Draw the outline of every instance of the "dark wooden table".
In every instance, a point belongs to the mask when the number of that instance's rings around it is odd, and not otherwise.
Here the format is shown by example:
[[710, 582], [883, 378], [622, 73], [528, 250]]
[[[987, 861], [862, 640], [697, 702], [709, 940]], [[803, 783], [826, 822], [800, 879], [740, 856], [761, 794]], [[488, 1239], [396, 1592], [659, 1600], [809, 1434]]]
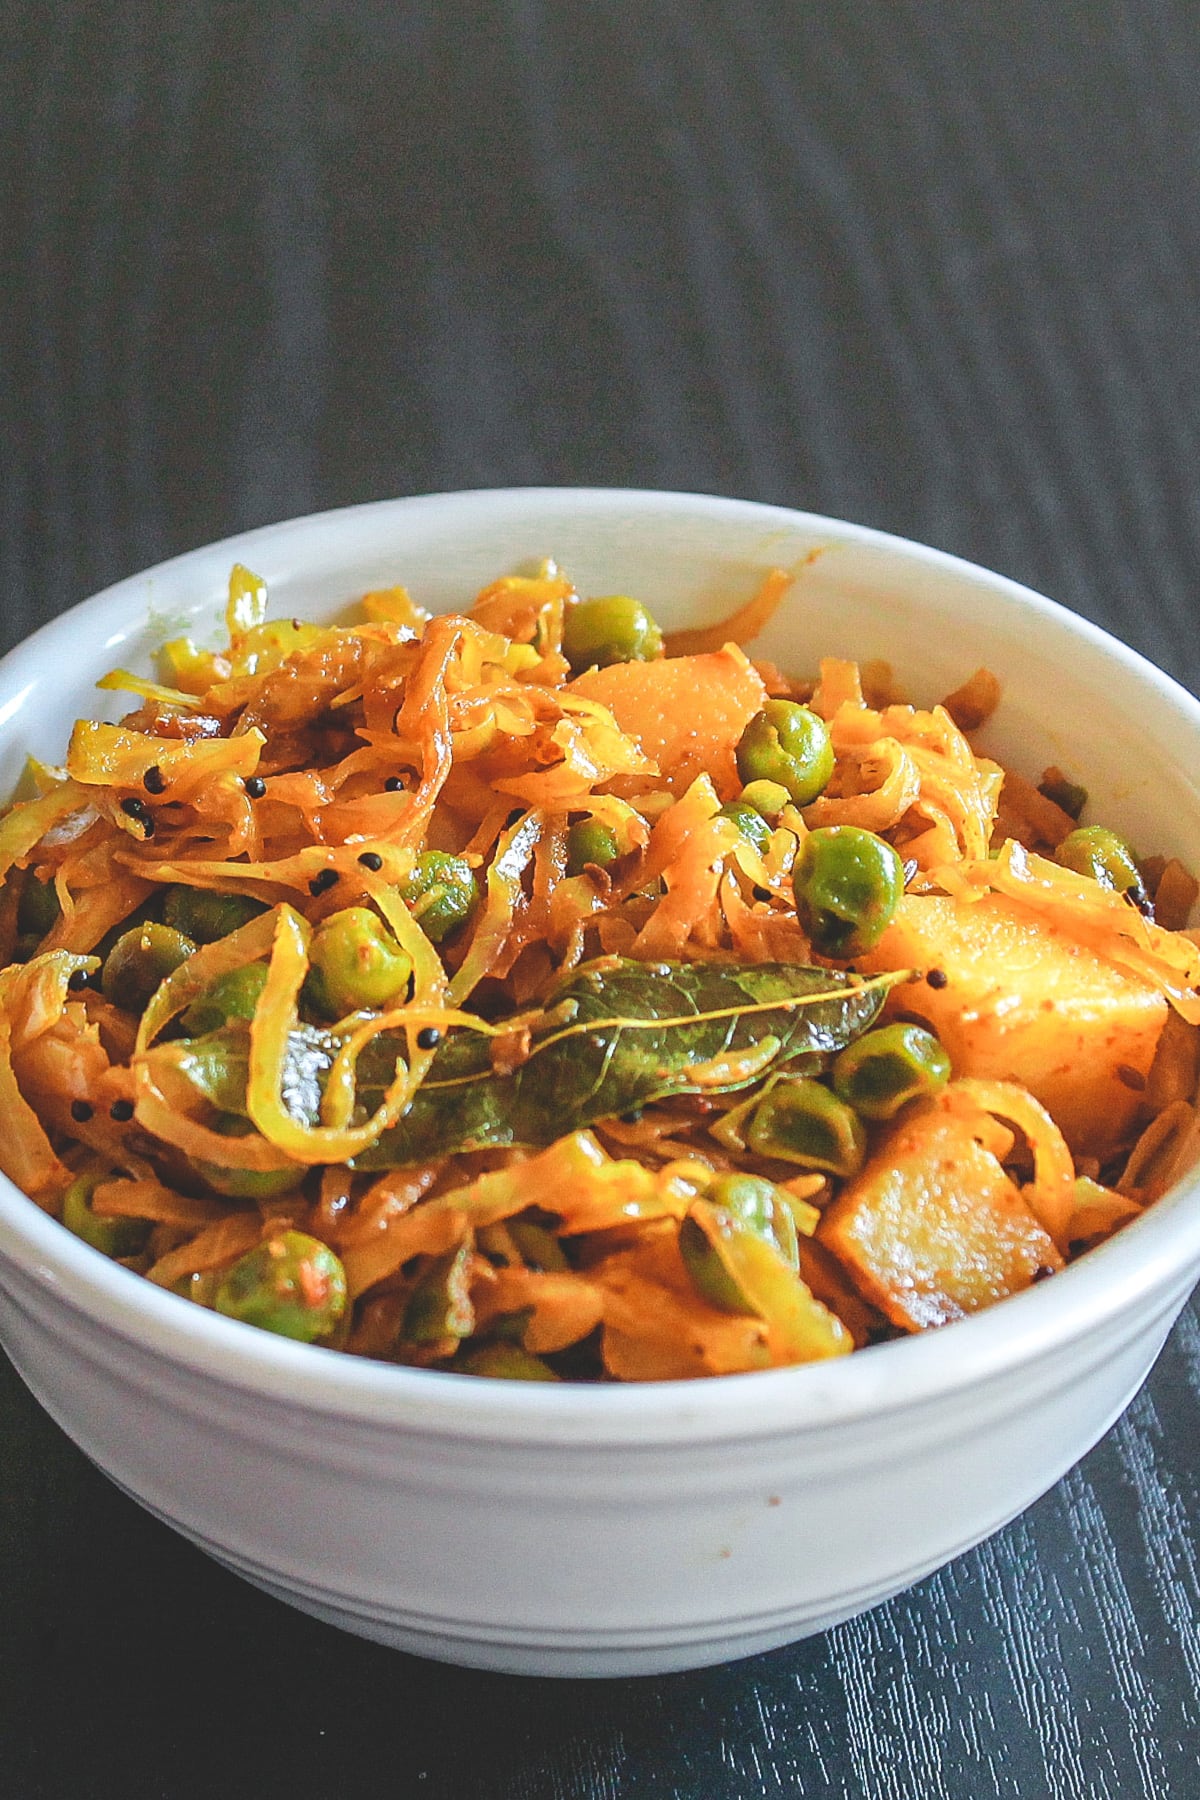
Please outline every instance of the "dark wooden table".
[[[1200, 685], [1200, 395], [1197, 390], [1200, 20], [1187, 0], [511, 0], [9, 1], [0, 31], [0, 562], [6, 643], [112, 579], [215, 536], [308, 510], [404, 492], [532, 482], [664, 486], [726, 492], [849, 516], [943, 546], [1028, 581], [1112, 629], [1193, 687]], [[413, 1661], [307, 1622], [218, 1570], [112, 1489], [42, 1415], [7, 1368], [0, 1380], [0, 1790], [14, 1800], [309, 1800], [373, 1794], [440, 1800], [733, 1800], [760, 1795], [885, 1800], [1195, 1800], [1200, 1791], [1200, 1584], [1197, 1565], [1200, 1327], [1187, 1313], [1142, 1396], [1098, 1449], [1022, 1520], [902, 1598], [819, 1638], [737, 1666], [658, 1680], [563, 1684], [477, 1675]]]

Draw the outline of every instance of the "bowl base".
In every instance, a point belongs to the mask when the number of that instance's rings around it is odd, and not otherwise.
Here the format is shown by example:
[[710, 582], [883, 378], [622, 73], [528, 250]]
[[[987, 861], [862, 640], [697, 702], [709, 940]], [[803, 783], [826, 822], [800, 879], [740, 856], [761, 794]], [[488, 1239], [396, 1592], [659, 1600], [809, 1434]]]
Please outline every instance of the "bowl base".
[[[320, 1621], [379, 1644], [423, 1659], [494, 1673], [565, 1679], [607, 1679], [680, 1673], [740, 1660], [780, 1648], [824, 1631], [892, 1597], [892, 1592], [872, 1598], [865, 1608], [837, 1609], [829, 1615], [714, 1640], [710, 1637], [650, 1646], [559, 1647], [542, 1644], [520, 1645], [458, 1635], [410, 1624], [399, 1625], [295, 1594], [217, 1555], [213, 1559], [264, 1593]], [[907, 1578], [892, 1591], [897, 1594], [912, 1584]]]

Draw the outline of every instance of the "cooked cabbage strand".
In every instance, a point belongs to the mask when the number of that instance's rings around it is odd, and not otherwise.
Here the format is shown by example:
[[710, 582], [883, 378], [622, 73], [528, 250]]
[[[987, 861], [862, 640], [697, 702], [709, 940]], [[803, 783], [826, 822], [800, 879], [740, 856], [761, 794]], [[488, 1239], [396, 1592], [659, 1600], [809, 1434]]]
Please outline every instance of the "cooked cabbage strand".
[[561, 569], [498, 577], [459, 612], [433, 618], [399, 585], [366, 595], [359, 625], [269, 619], [265, 584], [240, 564], [231, 573], [224, 645], [166, 644], [154, 674], [116, 670], [100, 684], [137, 702], [120, 723], [79, 721], [59, 769], [32, 765], [26, 794], [0, 821], [0, 1168], [95, 1252], [239, 1323], [341, 1351], [483, 1377], [531, 1381], [684, 1379], [817, 1361], [958, 1318], [1055, 1274], [1078, 1252], [1135, 1219], [1196, 1156], [1200, 952], [1184, 928], [1197, 884], [1174, 859], [1137, 860], [1060, 770], [1004, 772], [967, 735], [1004, 702], [994, 675], [979, 669], [941, 704], [903, 701], [888, 666], [831, 657], [793, 679], [745, 651], [787, 594], [794, 571], [769, 567], [731, 598], [727, 619], [665, 636], [641, 597], [579, 594]]

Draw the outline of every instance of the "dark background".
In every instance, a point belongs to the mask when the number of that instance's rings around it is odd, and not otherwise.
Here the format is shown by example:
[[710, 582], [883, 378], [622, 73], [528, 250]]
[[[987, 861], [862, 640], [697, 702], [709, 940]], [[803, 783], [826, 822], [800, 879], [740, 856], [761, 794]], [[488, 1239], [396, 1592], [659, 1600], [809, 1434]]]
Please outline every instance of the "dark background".
[[[431, 0], [7, 3], [0, 33], [0, 586], [5, 644], [110, 581], [207, 539], [316, 508], [417, 491], [528, 483], [632, 484], [723, 492], [826, 511], [932, 542], [1021, 578], [1105, 625], [1193, 687], [1200, 685], [1196, 336], [1200, 217], [1200, 21], [1191, 0]], [[18, 1800], [383, 1795], [443, 1800], [737, 1800], [758, 1795], [894, 1800], [1195, 1800], [1200, 1791], [1199, 1326], [1188, 1312], [1145, 1391], [1102, 1445], [1026, 1517], [906, 1596], [818, 1639], [723, 1670], [640, 1681], [563, 1684], [477, 1675], [418, 1662], [321, 1628], [245, 1587], [139, 1512], [85, 1463], [5, 1371], [0, 1382], [0, 1790]]]

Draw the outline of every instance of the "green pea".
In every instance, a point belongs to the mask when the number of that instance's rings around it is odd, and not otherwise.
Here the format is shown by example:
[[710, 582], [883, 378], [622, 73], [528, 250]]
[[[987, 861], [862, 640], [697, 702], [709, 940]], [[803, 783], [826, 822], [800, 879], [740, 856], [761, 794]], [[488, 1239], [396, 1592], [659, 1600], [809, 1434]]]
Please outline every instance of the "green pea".
[[435, 944], [440, 944], [467, 921], [478, 903], [479, 889], [475, 874], [465, 859], [444, 852], [428, 851], [419, 856], [412, 872], [399, 891], [427, 937]]
[[160, 895], [156, 893], [142, 902], [102, 936], [91, 952], [103, 965], [120, 938], [135, 928], [151, 922], [157, 922], [160, 909]]
[[857, 1113], [817, 1080], [802, 1077], [777, 1082], [754, 1107], [743, 1129], [747, 1146], [756, 1153], [840, 1177], [851, 1177], [862, 1165], [865, 1153], [865, 1132]]
[[104, 995], [116, 1005], [128, 1011], [140, 1013], [163, 980], [196, 952], [195, 940], [168, 925], [147, 921], [128, 930], [119, 937], [104, 960], [101, 982]]
[[563, 651], [573, 671], [579, 673], [593, 666], [603, 667], [622, 662], [653, 660], [661, 655], [663, 646], [660, 628], [644, 605], [626, 594], [581, 600], [568, 607], [564, 620]]
[[215, 1309], [226, 1316], [299, 1341], [312, 1343], [333, 1333], [347, 1308], [347, 1280], [340, 1259], [321, 1241], [305, 1233], [289, 1230], [274, 1235], [239, 1259], [226, 1274], [215, 1295]]
[[232, 1019], [251, 1020], [269, 975], [266, 963], [249, 963], [219, 976], [182, 1015], [182, 1025], [188, 1036], [200, 1036], [218, 1030]]
[[[489, 1322], [489, 1332], [493, 1341], [523, 1346], [526, 1332], [536, 1310], [531, 1305], [495, 1316]], [[477, 1235], [477, 1242], [482, 1247], [482, 1233]]]
[[[211, 1189], [225, 1197], [256, 1202], [274, 1199], [294, 1189], [304, 1178], [307, 1169], [299, 1165], [277, 1170], [240, 1169], [194, 1157], [192, 1164]], [[255, 1131], [251, 1121], [239, 1114], [220, 1114], [211, 1127], [222, 1136], [237, 1137], [250, 1135]]]
[[794, 1217], [786, 1195], [772, 1182], [763, 1177], [738, 1172], [718, 1176], [709, 1191], [709, 1197], [714, 1204], [727, 1210], [759, 1235], [770, 1241], [792, 1268], [798, 1267], [797, 1235]]
[[951, 1065], [949, 1056], [933, 1033], [913, 1023], [897, 1022], [869, 1032], [852, 1043], [835, 1058], [831, 1072], [835, 1092], [862, 1117], [874, 1120], [889, 1120], [910, 1100], [938, 1092], [950, 1079]]
[[731, 1241], [741, 1234], [762, 1240], [794, 1271], [798, 1265], [797, 1237], [794, 1219], [782, 1193], [767, 1179], [745, 1174], [727, 1174], [715, 1179], [704, 1204], [698, 1206], [682, 1221], [678, 1240], [681, 1257], [698, 1292], [718, 1309], [737, 1314], [752, 1314], [756, 1309], [739, 1280], [735, 1267], [736, 1258], [729, 1253]]
[[[719, 1310], [736, 1314], [752, 1314], [754, 1307], [722, 1257], [719, 1247], [697, 1218], [689, 1214], [681, 1223], [678, 1240], [681, 1257], [694, 1286], [702, 1297]], [[727, 1229], [738, 1229], [730, 1221]]]
[[434, 1343], [469, 1337], [475, 1329], [475, 1315], [469, 1292], [472, 1251], [465, 1243], [457, 1251], [430, 1259], [409, 1299], [404, 1318], [403, 1337], [415, 1343]]
[[362, 1008], [383, 1009], [405, 995], [412, 973], [412, 960], [371, 908], [356, 906], [337, 911], [320, 924], [311, 942], [310, 961], [320, 980], [318, 995], [332, 1018], [339, 1019]]
[[697, 1290], [718, 1309], [738, 1313], [754, 1311], [722, 1251], [722, 1238], [737, 1232], [748, 1233], [768, 1243], [793, 1271], [798, 1265], [797, 1233], [793, 1216], [780, 1189], [764, 1178], [735, 1172], [715, 1178], [706, 1197], [708, 1205], [682, 1221], [679, 1239], [680, 1253]]
[[893, 916], [904, 887], [904, 870], [900, 857], [887, 841], [864, 829], [852, 826], [834, 826], [815, 829], [803, 839], [792, 875], [798, 916], [817, 954], [835, 960], [846, 960], [869, 950], [878, 940]]
[[93, 1212], [91, 1202], [95, 1189], [102, 1183], [113, 1178], [108, 1172], [95, 1172], [77, 1177], [67, 1189], [63, 1199], [62, 1222], [74, 1235], [111, 1258], [136, 1256], [145, 1246], [152, 1228], [150, 1222], [136, 1218], [100, 1216]]
[[788, 790], [778, 782], [767, 780], [756, 780], [748, 783], [742, 790], [738, 801], [752, 808], [773, 826], [791, 800]]
[[801, 807], [812, 803], [824, 791], [833, 773], [835, 758], [827, 724], [811, 709], [785, 700], [772, 698], [746, 726], [736, 750], [738, 771], [744, 784], [766, 781], [784, 788], [794, 804]]
[[223, 1278], [218, 1270], [208, 1269], [183, 1275], [171, 1284], [171, 1291], [196, 1304], [211, 1310], [215, 1302], [215, 1297]]
[[770, 846], [771, 828], [766, 819], [752, 806], [739, 799], [725, 804], [720, 808], [720, 815], [734, 823], [743, 837], [761, 854]]
[[61, 915], [61, 908], [54, 882], [43, 882], [28, 870], [22, 885], [17, 907], [17, 928], [22, 936], [39, 942], [51, 931]]
[[174, 884], [163, 894], [163, 921], [201, 945], [214, 942], [236, 930], [268, 909], [263, 903], [244, 894], [223, 893]]
[[1124, 893], [1132, 890], [1134, 899], [1144, 896], [1144, 887], [1134, 857], [1127, 843], [1113, 831], [1098, 825], [1075, 829], [1061, 842], [1055, 854], [1055, 859], [1061, 866], [1090, 877], [1102, 886]]
[[512, 1242], [526, 1266], [549, 1272], [566, 1272], [570, 1266], [559, 1241], [552, 1231], [532, 1220], [517, 1218], [508, 1221], [508, 1229]]
[[718, 1175], [712, 1182], [706, 1196], [715, 1205], [722, 1207], [748, 1228], [765, 1237], [773, 1235], [777, 1197], [775, 1184], [763, 1177], [740, 1173]]
[[589, 865], [603, 867], [617, 860], [621, 852], [615, 832], [607, 825], [595, 818], [585, 818], [571, 825], [567, 835], [567, 876], [578, 876]]
[[561, 1379], [547, 1363], [518, 1345], [505, 1343], [482, 1345], [459, 1357], [454, 1364], [455, 1370], [473, 1375], [509, 1380], [556, 1382]]

